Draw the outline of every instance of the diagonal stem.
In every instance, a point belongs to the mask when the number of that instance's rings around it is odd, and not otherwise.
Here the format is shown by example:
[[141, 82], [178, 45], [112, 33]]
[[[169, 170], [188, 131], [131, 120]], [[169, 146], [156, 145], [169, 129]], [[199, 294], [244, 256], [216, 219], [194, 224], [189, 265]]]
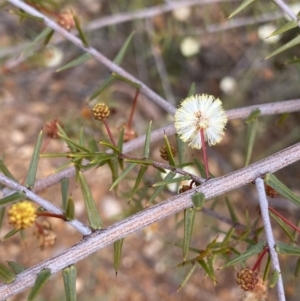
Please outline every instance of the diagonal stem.
[[260, 206], [262, 219], [263, 220], [264, 228], [265, 233], [273, 266], [273, 267], [278, 273], [277, 292], [279, 301], [286, 301], [285, 296], [283, 283], [280, 266], [278, 256], [275, 249], [275, 240], [273, 234], [268, 208], [268, 203], [265, 190], [264, 181], [260, 177], [255, 180], [256, 187], [258, 194], [258, 198]]

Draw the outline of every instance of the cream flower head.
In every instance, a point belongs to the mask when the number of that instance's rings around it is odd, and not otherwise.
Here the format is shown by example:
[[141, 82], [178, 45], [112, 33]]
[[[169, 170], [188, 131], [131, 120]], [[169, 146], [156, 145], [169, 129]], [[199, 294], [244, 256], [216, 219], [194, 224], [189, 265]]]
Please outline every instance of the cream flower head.
[[175, 114], [175, 125], [176, 131], [182, 141], [188, 142], [190, 147], [200, 149], [202, 146], [200, 134], [200, 129], [203, 129], [205, 141], [207, 141], [209, 145], [214, 145], [220, 142], [224, 133], [224, 129], [227, 122], [227, 116], [222, 106], [222, 102], [218, 99], [216, 99], [211, 95], [202, 94], [188, 97], [181, 103]]

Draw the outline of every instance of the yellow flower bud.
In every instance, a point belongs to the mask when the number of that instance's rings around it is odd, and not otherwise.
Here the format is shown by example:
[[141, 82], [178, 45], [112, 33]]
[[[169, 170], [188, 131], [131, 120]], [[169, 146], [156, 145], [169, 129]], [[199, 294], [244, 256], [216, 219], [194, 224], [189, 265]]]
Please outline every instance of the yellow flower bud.
[[23, 229], [30, 227], [33, 225], [37, 216], [36, 213], [36, 209], [30, 201], [25, 201], [14, 204], [8, 212], [9, 223], [13, 225], [16, 230]]

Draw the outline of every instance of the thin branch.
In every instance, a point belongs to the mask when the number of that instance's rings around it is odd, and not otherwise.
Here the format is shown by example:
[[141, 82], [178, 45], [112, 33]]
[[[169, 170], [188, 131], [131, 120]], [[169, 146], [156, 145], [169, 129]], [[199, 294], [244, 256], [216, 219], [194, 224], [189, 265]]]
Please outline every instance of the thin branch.
[[280, 0], [271, 0], [280, 7], [282, 11], [286, 14], [293, 20], [298, 21], [298, 25], [300, 28], [300, 23], [297, 17], [294, 13], [284, 1]]
[[58, 25], [58, 24], [37, 10], [26, 3], [19, 0], [8, 0], [8, 2], [15, 6], [36, 17], [42, 18], [44, 20], [44, 24], [55, 31], [59, 33], [71, 42], [87, 53], [91, 55], [99, 62], [108, 68], [112, 72], [116, 73], [121, 76], [136, 84], [140, 85], [140, 92], [146, 96], [167, 112], [174, 115], [175, 108], [169, 103], [139, 80], [130, 74], [122, 68], [110, 60], [102, 54], [92, 47], [85, 47], [81, 40], [74, 35]]
[[189, 0], [183, 0], [179, 1], [175, 1], [167, 3], [163, 5], [155, 6], [148, 8], [132, 12], [128, 12], [112, 15], [113, 16], [102, 17], [98, 20], [93, 21], [86, 26], [85, 29], [90, 30], [94, 30], [106, 27], [111, 25], [115, 25], [126, 22], [139, 19], [145, 19], [152, 18], [156, 16], [184, 7], [192, 6], [197, 5], [199, 6], [213, 3], [226, 2], [234, 2], [231, 0]]
[[176, 102], [169, 79], [168, 73], [162, 56], [161, 54], [161, 50], [158, 44], [158, 43], [155, 42], [154, 38], [154, 34], [155, 30], [153, 25], [153, 21], [148, 19], [147, 21], [146, 19], [146, 24], [147, 32], [150, 43], [152, 53], [160, 79], [164, 92], [166, 98], [169, 102], [175, 106], [176, 106]]
[[219, 178], [209, 180], [202, 185], [194, 189], [173, 197], [161, 203], [142, 211], [107, 228], [95, 231], [91, 235], [87, 236], [80, 242], [57, 256], [43, 262], [19, 274], [13, 283], [0, 285], [0, 295], [2, 299], [6, 299], [21, 292], [27, 288], [33, 285], [37, 274], [44, 268], [50, 269], [52, 274], [87, 257], [91, 254], [118, 240], [151, 224], [166, 218], [192, 206], [191, 196], [196, 192], [202, 192], [208, 200], [249, 183], [250, 183], [262, 175], [269, 172], [272, 173], [300, 159], [300, 142], [294, 145], [249, 166], [240, 170]]
[[[15, 191], [20, 191], [24, 193], [25, 194], [27, 198], [33, 201], [41, 206], [48, 211], [55, 214], [60, 214], [58, 215], [64, 214], [64, 212], [50, 202], [44, 199], [37, 195], [33, 192], [25, 187], [15, 182], [9, 178], [4, 175], [0, 173], [0, 183], [1, 183], [6, 186]], [[92, 232], [90, 228], [81, 223], [81, 222], [77, 220], [73, 220], [71, 221], [67, 221], [67, 222], [85, 236], [85, 235], [89, 235]]]
[[257, 178], [255, 181], [256, 188], [258, 193], [258, 198], [260, 206], [262, 220], [264, 225], [264, 229], [267, 241], [269, 247], [269, 251], [274, 269], [277, 271], [279, 276], [277, 284], [278, 297], [279, 301], [285, 301], [285, 298], [283, 282], [280, 267], [278, 256], [275, 250], [275, 241], [270, 220], [268, 207], [268, 203], [266, 195], [264, 182], [262, 178]]
[[252, 25], [263, 23], [276, 20], [281, 18], [285, 15], [281, 12], [273, 12], [271, 13], [267, 13], [252, 17], [246, 17], [231, 19], [225, 21], [220, 24], [211, 24], [207, 25], [203, 28], [199, 28], [194, 30], [190, 30], [182, 32], [178, 32], [178, 35], [184, 34], [185, 35], [203, 35], [209, 33], [215, 33], [225, 31], [231, 29]]

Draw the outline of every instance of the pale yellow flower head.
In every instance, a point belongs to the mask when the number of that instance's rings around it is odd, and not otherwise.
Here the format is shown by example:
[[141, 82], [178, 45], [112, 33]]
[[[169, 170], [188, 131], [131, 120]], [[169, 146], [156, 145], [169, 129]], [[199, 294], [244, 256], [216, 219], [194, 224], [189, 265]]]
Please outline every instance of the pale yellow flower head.
[[9, 223], [13, 225], [16, 230], [23, 229], [30, 227], [33, 225], [37, 216], [36, 213], [36, 209], [32, 203], [33, 202], [27, 201], [23, 201], [12, 205], [12, 206], [8, 212], [9, 222]]
[[202, 147], [200, 135], [200, 129], [204, 129], [204, 135], [205, 141], [207, 141], [209, 145], [214, 145], [220, 142], [224, 133], [224, 129], [227, 122], [227, 117], [220, 100], [211, 95], [201, 94], [203, 95], [196, 95], [188, 97], [181, 103], [174, 116], [175, 120], [174, 124], [175, 124], [176, 131], [182, 141], [190, 143], [188, 145], [194, 148], [200, 149]]

